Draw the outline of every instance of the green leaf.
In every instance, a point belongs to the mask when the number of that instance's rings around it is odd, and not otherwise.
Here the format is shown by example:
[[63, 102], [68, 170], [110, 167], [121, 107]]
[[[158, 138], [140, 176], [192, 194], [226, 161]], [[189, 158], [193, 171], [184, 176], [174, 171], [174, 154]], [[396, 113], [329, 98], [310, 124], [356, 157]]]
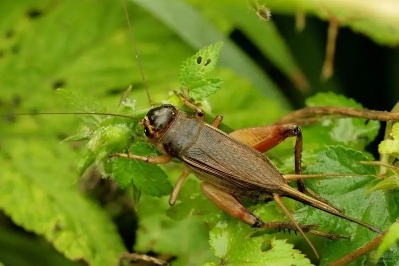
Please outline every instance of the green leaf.
[[178, 222], [172, 220], [164, 214], [169, 206], [165, 198], [161, 199], [151, 198], [147, 196], [143, 195], [138, 210], [140, 219], [137, 239], [135, 249], [140, 252], [146, 252], [150, 251], [162, 254], [168, 254], [176, 256], [176, 260], [172, 261], [174, 266], [196, 266], [211, 260], [215, 258], [209, 250], [208, 237], [208, 229], [203, 222], [195, 218], [191, 218]]
[[27, 234], [21, 233], [21, 228], [13, 226], [15, 225], [7, 226], [8, 223], [4, 223], [0, 228], [0, 258], [4, 265], [22, 265], [27, 266], [46, 265], [69, 266], [75, 266], [79, 265], [78, 262], [75, 262], [68, 259], [63, 255], [55, 250], [51, 243], [44, 241], [42, 237], [34, 236], [31, 234]]
[[[374, 262], [377, 263], [381, 258], [384, 254], [386, 252], [393, 246], [396, 244], [399, 239], [399, 223], [395, 221], [388, 229], [384, 237], [383, 238], [381, 243], [375, 253], [375, 258]], [[390, 258], [388, 256], [384, 256], [386, 260], [387, 259], [395, 259], [393, 258], [394, 257]], [[398, 261], [399, 259], [399, 255], [396, 255], [396, 261]]]
[[200, 100], [212, 94], [217, 92], [221, 87], [223, 83], [222, 79], [216, 78], [209, 78], [205, 79], [198, 79], [192, 82], [192, 87], [189, 88], [193, 88], [195, 89], [190, 89], [189, 94], [190, 98], [194, 99], [195, 100]]
[[379, 153], [384, 154], [393, 155], [391, 156], [399, 157], [399, 123], [394, 123], [389, 133], [390, 138], [388, 139], [383, 140], [379, 145], [378, 149]]
[[78, 165], [78, 171], [80, 175], [84, 173], [89, 166], [94, 163], [99, 167], [100, 172], [104, 175], [109, 175], [110, 173], [108, 156], [113, 153], [126, 151], [131, 144], [134, 138], [133, 129], [134, 121], [127, 121], [126, 119], [110, 118], [109, 119], [103, 120], [98, 128], [91, 132], [90, 139], [86, 145], [87, 151], [85, 156], [81, 160]]
[[217, 43], [207, 46], [202, 49], [193, 56], [188, 59], [182, 63], [179, 74], [179, 80], [181, 84], [189, 89], [189, 93], [191, 98], [195, 100], [199, 100], [208, 96], [214, 93], [221, 88], [222, 80], [215, 78], [206, 78], [216, 67], [219, 54], [223, 45], [222, 41]]
[[381, 142], [378, 147], [379, 153], [384, 154], [393, 155], [391, 156], [399, 157], [399, 139], [394, 140], [388, 139], [386, 139]]
[[210, 232], [210, 245], [215, 255], [221, 259], [221, 264], [238, 265], [257, 265], [261, 266], [268, 265], [312, 265], [309, 260], [301, 253], [297, 250], [293, 250], [293, 245], [286, 243], [286, 240], [280, 240], [269, 237], [250, 237], [249, 230], [247, 229], [254, 230], [239, 222], [235, 223], [219, 222]]
[[[322, 130], [306, 130], [305, 128], [304, 136], [309, 139], [320, 139], [320, 143], [331, 144], [335, 144], [340, 143], [353, 148], [364, 149], [365, 146], [375, 139], [378, 134], [380, 126], [380, 121], [367, 121], [366, 119], [354, 118], [343, 118], [341, 119], [324, 119], [321, 126], [310, 127], [310, 129], [321, 127], [325, 128]], [[305, 104], [310, 107], [321, 106], [341, 106], [359, 108], [364, 108], [360, 104], [353, 100], [342, 95], [339, 95], [332, 92], [325, 93], [319, 93], [314, 96], [307, 99]]]
[[359, 108], [363, 108], [361, 104], [357, 103], [354, 99], [348, 98], [342, 95], [336, 94], [332, 92], [321, 92], [311, 97], [307, 98], [305, 102], [308, 107], [321, 106], [343, 106]]
[[118, 259], [119, 254], [124, 251], [123, 245], [110, 218], [95, 204], [79, 194], [74, 184], [76, 177], [70, 169], [70, 165], [63, 160], [53, 160], [61, 157], [66, 160], [73, 161], [75, 154], [71, 149], [54, 141], [49, 140], [45, 150], [39, 141], [21, 141], [9, 139], [4, 147], [7, 152], [0, 154], [0, 165], [3, 173], [0, 179], [0, 209], [18, 225], [29, 231], [42, 235], [60, 252], [72, 260], [82, 260], [91, 265], [115, 265]]
[[[113, 163], [113, 176], [115, 180], [121, 187], [125, 187], [131, 183], [133, 184], [142, 192], [149, 195], [159, 197], [167, 195], [171, 193], [173, 188], [164, 171], [158, 166], [154, 164], [149, 164], [138, 160], [134, 160], [123, 158], [116, 158]], [[132, 146], [131, 151], [135, 154], [149, 156], [153, 151], [147, 143], [137, 142]]]
[[[330, 201], [333, 205], [342, 210], [349, 216], [373, 225], [382, 230], [388, 227], [396, 218], [388, 207], [396, 201], [392, 195], [383, 193], [379, 191], [368, 193], [368, 190], [378, 181], [371, 177], [337, 177], [335, 178], [324, 178], [317, 180], [311, 180], [307, 181], [308, 187], [315, 191], [320, 195]], [[343, 243], [344, 240], [330, 241], [326, 242], [322, 249], [324, 250], [321, 262], [322, 266], [345, 255], [366, 243], [377, 235], [367, 229], [345, 220], [320, 211], [308, 206], [295, 211], [295, 218], [302, 223], [309, 224], [315, 223], [320, 225], [320, 229], [328, 228], [334, 233], [351, 236], [351, 241]], [[306, 172], [314, 174], [359, 174], [372, 176], [376, 174], [375, 170], [373, 166], [360, 164], [359, 161], [367, 160], [367, 157], [360, 152], [340, 146], [327, 146], [325, 150], [315, 154], [316, 163], [306, 167]], [[333, 249], [335, 252], [328, 252]], [[363, 261], [364, 257], [358, 260]], [[387, 217], [382, 220], [381, 217]]]
[[96, 154], [90, 151], [87, 151], [85, 155], [81, 157], [81, 158], [77, 164], [77, 166], [76, 168], [79, 176], [82, 176], [87, 169], [96, 161]]
[[99, 103], [90, 98], [78, 93], [75, 90], [59, 89], [57, 87], [56, 94], [62, 98], [67, 110], [75, 110], [75, 112], [103, 112], [104, 110]]
[[204, 77], [210, 74], [216, 67], [218, 58], [224, 42], [217, 42], [219, 43], [212, 44], [203, 48], [199, 51], [193, 56], [186, 60], [182, 63], [179, 75], [179, 81], [183, 84], [181, 85], [189, 86], [188, 80], [194, 79], [200, 77]]
[[370, 191], [383, 190], [398, 190], [399, 188], [399, 177], [397, 176], [393, 176], [385, 178], [384, 179], [380, 181], [380, 182], [370, 189]]
[[399, 123], [395, 123], [392, 127], [390, 134], [391, 135], [393, 139], [399, 140]]
[[[349, 174], [357, 173], [358, 174], [366, 174], [375, 175], [375, 168], [371, 165], [362, 164], [359, 162], [368, 158], [359, 151], [341, 146], [329, 146], [325, 147], [324, 151], [315, 154], [316, 160], [316, 164], [307, 166], [306, 170], [316, 173], [317, 171], [330, 173]], [[366, 181], [370, 181], [372, 179], [364, 179], [360, 178], [360, 180], [353, 179], [352, 182], [360, 181], [362, 184]]]

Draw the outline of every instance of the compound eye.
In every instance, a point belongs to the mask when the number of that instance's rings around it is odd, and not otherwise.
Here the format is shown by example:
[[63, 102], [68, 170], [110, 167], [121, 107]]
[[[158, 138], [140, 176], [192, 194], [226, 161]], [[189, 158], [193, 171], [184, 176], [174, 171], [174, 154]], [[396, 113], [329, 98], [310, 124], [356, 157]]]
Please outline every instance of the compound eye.
[[144, 126], [144, 134], [147, 136], [145, 137], [150, 137], [151, 134], [147, 126]]

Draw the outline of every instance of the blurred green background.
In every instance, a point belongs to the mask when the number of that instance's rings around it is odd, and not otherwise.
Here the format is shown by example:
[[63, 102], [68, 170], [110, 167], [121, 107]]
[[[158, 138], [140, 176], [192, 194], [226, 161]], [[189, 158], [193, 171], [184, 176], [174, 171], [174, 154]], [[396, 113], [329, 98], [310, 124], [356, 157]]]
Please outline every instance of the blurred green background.
[[[121, 95], [129, 85], [133, 85], [131, 96], [139, 108], [149, 107], [124, 12], [122, 1], [106, 0], [1, 0], [0, 5], [0, 155], [0, 261], [7, 265], [66, 265], [73, 264], [62, 257], [44, 238], [53, 242], [56, 249], [65, 251], [79, 262], [83, 256], [75, 252], [81, 243], [66, 248], [66, 239], [90, 233], [93, 239], [85, 239], [88, 243], [97, 242], [96, 231], [110, 231], [112, 235], [116, 229], [99, 206], [77, 192], [79, 186], [75, 170], [76, 162], [82, 153], [81, 145], [58, 143], [65, 138], [83, 129], [79, 118], [68, 116], [15, 117], [15, 113], [100, 110], [104, 107], [111, 112], [117, 108]], [[216, 75], [226, 80], [222, 91], [209, 99], [214, 113], [224, 113], [226, 124], [233, 128], [270, 123], [290, 110], [303, 107], [305, 98], [321, 91], [333, 91], [353, 98], [369, 109], [390, 110], [399, 99], [399, 51], [396, 47], [399, 40], [399, 4], [394, 1], [320, 1], [316, 4], [309, 0], [269, 1], [265, 3], [272, 13], [271, 22], [259, 19], [249, 2], [242, 0], [228, 1], [198, 1], [134, 0], [128, 3], [128, 12], [142, 66], [151, 95], [159, 102], [166, 98], [167, 92], [179, 87], [178, 80], [179, 64], [203, 46], [224, 40], [224, 46]], [[320, 79], [327, 41], [328, 21], [334, 17], [343, 27], [339, 29], [334, 58], [334, 75], [327, 81]], [[122, 241], [109, 237], [97, 251], [115, 253], [123, 250]], [[71, 90], [82, 96], [68, 102], [56, 93], [59, 88]], [[307, 14], [305, 27], [300, 32], [296, 27], [296, 14]], [[134, 218], [119, 217], [106, 208], [114, 220], [123, 221], [130, 225], [135, 222]], [[134, 228], [124, 235], [130, 249], [134, 240]], [[108, 264], [93, 251], [91, 259], [99, 265]], [[57, 227], [71, 228], [70, 234], [57, 234]], [[95, 229], [86, 219], [101, 220]], [[376, 146], [370, 146], [370, 151], [376, 154]], [[112, 251], [108, 251], [110, 245], [115, 247]]]

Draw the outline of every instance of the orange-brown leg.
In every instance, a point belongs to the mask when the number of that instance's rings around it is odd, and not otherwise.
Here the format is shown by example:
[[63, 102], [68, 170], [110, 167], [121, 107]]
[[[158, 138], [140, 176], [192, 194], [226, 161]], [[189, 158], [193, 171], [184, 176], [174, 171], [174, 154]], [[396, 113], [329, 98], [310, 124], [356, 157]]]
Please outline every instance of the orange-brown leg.
[[[255, 228], [260, 228], [282, 230], [298, 230], [294, 223], [286, 222], [264, 222], [258, 217], [253, 214], [240, 203], [235, 197], [228, 193], [224, 191], [219, 189], [213, 185], [204, 181], [201, 185], [201, 188], [206, 197], [212, 202], [220, 209], [232, 216]], [[333, 234], [327, 234], [313, 229], [318, 226], [314, 224], [308, 225], [298, 225], [302, 231], [325, 237], [330, 239], [343, 238], [347, 238], [342, 236]]]
[[[300, 127], [294, 124], [284, 124], [282, 125], [273, 125], [249, 128], [245, 128], [240, 130], [235, 131], [229, 134], [232, 137], [257, 150], [261, 152], [265, 152], [273, 148], [289, 137], [296, 137], [294, 152], [295, 168], [295, 175], [301, 175], [302, 171], [301, 163], [302, 149], [302, 135]], [[306, 193], [312, 196], [325, 203], [330, 204], [327, 200], [323, 198], [316, 193], [306, 187], [304, 182], [302, 179], [298, 179], [297, 182], [298, 190], [303, 193], [307, 192]]]
[[[190, 100], [185, 98], [182, 94], [175, 91], [174, 90], [175, 95], [181, 100], [182, 100], [184, 105], [191, 109], [193, 109], [196, 113], [196, 117], [202, 119], [200, 120], [204, 120], [205, 114], [205, 112], [197, 106], [190, 101]], [[213, 121], [211, 124], [213, 127], [218, 128], [222, 121], [223, 120], [223, 116], [219, 114]]]
[[[250, 128], [241, 129], [230, 133], [230, 136], [257, 150], [261, 152], [265, 152], [271, 149], [276, 146], [289, 137], [296, 137], [294, 152], [295, 158], [295, 173], [300, 175], [302, 171], [301, 167], [302, 145], [302, 135], [300, 127], [294, 124], [286, 124], [284, 125], [273, 125]], [[303, 180], [298, 180], [298, 190], [304, 193], [306, 190]]]
[[271, 149], [279, 144], [287, 138], [293, 136], [297, 136], [297, 144], [295, 145], [300, 159], [300, 154], [302, 151], [302, 141], [301, 132], [299, 126], [292, 124], [288, 124], [284, 125], [274, 125], [262, 126], [258, 127], [246, 128], [234, 131], [229, 134], [230, 136], [251, 147], [263, 153]]
[[138, 160], [143, 161], [147, 163], [154, 164], [164, 164], [169, 162], [174, 158], [169, 155], [151, 156], [142, 156], [129, 153], [115, 153], [109, 155], [110, 159], [112, 157], [126, 158], [127, 159]]
[[196, 117], [202, 120], [204, 120], [205, 114], [205, 112], [197, 106], [194, 104], [189, 100], [185, 98], [182, 94], [175, 91], [174, 90], [175, 95], [181, 100], [182, 100], [183, 104], [189, 108], [195, 110], [196, 114]]
[[218, 128], [220, 125], [223, 119], [223, 116], [219, 114], [220, 115], [217, 115], [211, 124], [213, 127]]
[[316, 249], [308, 238], [305, 234], [305, 233], [300, 226], [295, 220], [290, 212], [285, 206], [282, 201], [280, 196], [277, 194], [273, 194], [273, 198], [275, 201], [286, 214], [287, 216], [291, 221], [295, 227], [301, 234], [312, 249], [317, 257], [318, 257], [318, 254]]
[[169, 199], [169, 203], [170, 205], [174, 205], [175, 203], [181, 188], [184, 182], [188, 176], [191, 172], [185, 169], [184, 168], [177, 182], [176, 183], [174, 188], [171, 194]]

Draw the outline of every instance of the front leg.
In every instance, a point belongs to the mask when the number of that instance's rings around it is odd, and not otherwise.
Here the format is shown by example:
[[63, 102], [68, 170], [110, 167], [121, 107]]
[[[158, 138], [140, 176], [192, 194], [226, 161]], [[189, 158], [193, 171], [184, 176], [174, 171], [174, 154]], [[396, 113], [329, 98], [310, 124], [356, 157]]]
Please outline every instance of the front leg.
[[[165, 155], [155, 156], [143, 156], [127, 153], [129, 154], [121, 153], [117, 153], [109, 155], [109, 157], [116, 157], [142, 161], [147, 163], [154, 164], [164, 164], [170, 162], [173, 158], [172, 156], [164, 154]], [[174, 205], [175, 203], [181, 188], [188, 175], [191, 173], [189, 170], [184, 169], [175, 186], [170, 196], [169, 203], [170, 205]]]
[[189, 170], [185, 169], [184, 168], [177, 182], [176, 183], [172, 192], [169, 199], [169, 203], [171, 206], [175, 204], [176, 201], [181, 188], [184, 182], [188, 176], [191, 172]]
[[[181, 93], [174, 91], [175, 95], [181, 100], [182, 100], [184, 105], [191, 109], [193, 109], [196, 113], [196, 117], [202, 120], [204, 120], [205, 116], [205, 112], [197, 106], [190, 101], [190, 100], [185, 98]], [[221, 123], [223, 119], [223, 116], [219, 114], [220, 115], [217, 115], [211, 124], [212, 127], [218, 128]]]
[[196, 113], [196, 117], [202, 120], [204, 120], [205, 116], [205, 112], [197, 106], [194, 104], [189, 100], [184, 97], [181, 93], [174, 91], [175, 95], [181, 100], [182, 100], [184, 105], [191, 109], [193, 109]]
[[129, 153], [115, 153], [109, 155], [110, 158], [114, 157], [130, 159], [135, 160], [139, 160], [147, 163], [154, 164], [164, 164], [170, 162], [174, 158], [169, 155], [165, 154], [157, 156], [142, 156]]

